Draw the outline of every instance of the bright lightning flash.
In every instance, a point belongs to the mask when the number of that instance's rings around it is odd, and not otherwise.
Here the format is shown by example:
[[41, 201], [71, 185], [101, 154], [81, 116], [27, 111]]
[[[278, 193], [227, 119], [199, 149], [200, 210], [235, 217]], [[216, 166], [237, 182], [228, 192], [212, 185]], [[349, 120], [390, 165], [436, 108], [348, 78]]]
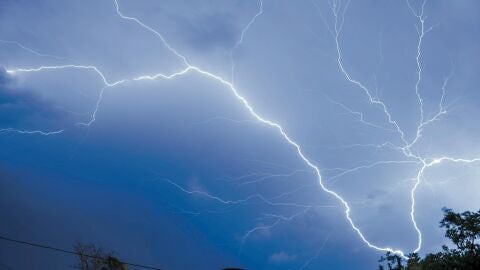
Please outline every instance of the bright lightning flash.
[[[334, 40], [336, 47], [338, 67], [346, 80], [359, 88], [365, 95], [369, 103], [373, 106], [378, 106], [385, 116], [386, 122], [391, 128], [371, 123], [366, 121], [362, 112], [354, 111], [342, 104], [331, 99], [329, 100], [354, 116], [363, 124], [375, 128], [380, 128], [397, 134], [403, 145], [396, 145], [390, 142], [380, 145], [357, 145], [351, 147], [374, 147], [379, 148], [386, 147], [396, 150], [405, 156], [405, 160], [382, 161], [353, 168], [338, 169], [342, 172], [328, 180], [334, 180], [354, 171], [392, 163], [410, 163], [419, 164], [420, 169], [416, 173], [415, 182], [411, 190], [411, 204], [410, 213], [411, 221], [418, 235], [417, 245], [412, 252], [418, 252], [422, 245], [422, 235], [415, 219], [415, 194], [425, 172], [429, 168], [445, 162], [470, 163], [480, 161], [480, 158], [469, 159], [448, 157], [424, 157], [414, 153], [412, 148], [422, 136], [422, 131], [429, 125], [438, 120], [447, 113], [443, 103], [448, 79], [444, 81], [442, 96], [438, 111], [433, 117], [426, 119], [424, 111], [420, 85], [422, 78], [422, 45], [425, 35], [431, 31], [434, 27], [426, 27], [426, 18], [424, 11], [426, 2], [423, 1], [419, 12], [415, 10], [407, 0], [407, 4], [413, 14], [419, 21], [416, 57], [417, 71], [417, 79], [414, 86], [420, 109], [420, 119], [414, 139], [409, 141], [399, 124], [395, 121], [386, 104], [375, 96], [370, 89], [361, 82], [351, 76], [344, 65], [340, 39], [349, 2], [342, 6], [340, 1], [333, 1], [331, 10], [334, 18], [334, 23], [333, 27], [326, 25]], [[23, 73], [53, 71], [63, 69], [85, 70], [95, 72], [103, 82], [104, 86], [99, 93], [95, 108], [89, 121], [76, 124], [90, 127], [96, 120], [96, 115], [100, 107], [104, 91], [110, 88], [130, 82], [161, 79], [170, 80], [192, 73], [197, 73], [224, 86], [238, 101], [255, 120], [276, 130], [286, 143], [292, 147], [298, 156], [314, 173], [321, 189], [335, 198], [343, 207], [346, 220], [362, 241], [369, 247], [382, 252], [391, 252], [406, 258], [406, 252], [390, 247], [380, 246], [369, 241], [352, 219], [350, 204], [339, 194], [326, 186], [319, 167], [312, 162], [304, 153], [301, 146], [291, 137], [281, 125], [276, 122], [258, 114], [249, 102], [233, 84], [234, 67], [233, 58], [233, 50], [243, 42], [247, 31], [264, 11], [263, 1], [259, 1], [259, 10], [241, 32], [241, 36], [231, 53], [232, 65], [232, 77], [230, 81], [190, 63], [188, 59], [169, 44], [160, 32], [147, 25], [137, 18], [125, 15], [121, 10], [118, 0], [113, 0], [116, 14], [121, 18], [134, 23], [144, 30], [156, 36], [171, 53], [183, 62], [184, 68], [176, 72], [169, 74], [158, 73], [122, 79], [117, 81], [109, 81], [106, 75], [95, 66], [70, 64], [53, 66], [43, 66], [32, 68], [11, 68], [6, 71], [13, 76]], [[273, 206], [285, 206], [299, 208], [298, 212], [289, 216], [265, 214], [266, 218], [275, 220], [269, 225], [260, 225], [246, 232], [243, 240], [256, 231], [272, 228], [283, 222], [287, 222], [305, 213], [314, 207], [322, 206], [282, 203], [278, 203], [266, 198], [259, 194], [255, 194], [243, 199], [235, 200], [226, 200], [203, 191], [188, 190], [170, 180], [163, 178], [157, 178], [174, 186], [183, 193], [204, 196], [219, 203], [229, 205], [242, 203], [255, 200]], [[24, 134], [56, 135], [65, 130], [49, 131], [36, 130], [32, 131], [7, 128], [0, 130], [0, 133], [9, 132], [15, 132]], [[246, 184], [264, 180], [269, 177], [276, 177], [266, 175], [263, 179], [247, 182]], [[40, 54], [29, 48], [23, 48], [41, 56], [53, 56]], [[20, 45], [16, 42], [8, 41], [0, 41]], [[281, 194], [278, 198], [286, 194]]]

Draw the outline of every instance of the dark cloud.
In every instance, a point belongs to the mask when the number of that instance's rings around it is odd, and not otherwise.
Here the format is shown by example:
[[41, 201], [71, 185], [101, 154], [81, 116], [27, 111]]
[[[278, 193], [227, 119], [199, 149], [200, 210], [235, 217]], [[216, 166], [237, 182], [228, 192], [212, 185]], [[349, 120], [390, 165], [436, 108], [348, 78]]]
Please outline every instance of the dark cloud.
[[27, 117], [37, 114], [43, 117], [50, 117], [58, 115], [59, 111], [55, 109], [53, 105], [31, 90], [19, 87], [14, 79], [7, 73], [5, 69], [0, 67], [0, 125], [2, 126], [15, 124], [17, 122]]

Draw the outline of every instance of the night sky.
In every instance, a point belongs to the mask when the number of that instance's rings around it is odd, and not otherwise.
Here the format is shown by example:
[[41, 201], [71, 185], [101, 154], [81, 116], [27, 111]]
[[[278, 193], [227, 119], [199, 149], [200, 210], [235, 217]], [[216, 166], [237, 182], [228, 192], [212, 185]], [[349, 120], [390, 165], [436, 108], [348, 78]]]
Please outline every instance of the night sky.
[[[122, 260], [169, 269], [216, 269], [232, 266], [254, 269], [376, 269], [378, 258], [390, 249], [401, 255], [416, 251], [422, 254], [436, 250], [446, 241], [438, 225], [444, 205], [457, 211], [478, 210], [480, 203], [480, 105], [480, 1], [443, 1], [227, 0], [182, 1], [150, 0], [41, 0], [0, 0], [0, 236], [72, 250], [76, 242], [93, 243], [114, 253]], [[74, 256], [0, 240], [0, 269], [70, 269], [75, 262]]]

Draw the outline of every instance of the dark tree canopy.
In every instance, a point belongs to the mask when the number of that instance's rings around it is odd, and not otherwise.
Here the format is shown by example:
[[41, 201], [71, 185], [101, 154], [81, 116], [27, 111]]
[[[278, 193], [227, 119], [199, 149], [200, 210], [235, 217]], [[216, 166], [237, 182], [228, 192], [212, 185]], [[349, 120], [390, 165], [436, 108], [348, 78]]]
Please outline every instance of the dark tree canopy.
[[84, 244], [78, 243], [75, 247], [75, 252], [77, 255], [78, 262], [75, 266], [75, 268], [83, 270], [126, 270], [127, 266], [118, 259], [114, 257], [112, 253], [106, 253], [101, 249], [92, 244]]
[[388, 252], [386, 255], [381, 257], [380, 261], [379, 270], [473, 270], [480, 270], [480, 245], [478, 242], [480, 239], [480, 210], [476, 212], [467, 211], [462, 213], [455, 213], [451, 209], [443, 208], [444, 216], [439, 226], [446, 229], [445, 235], [454, 245], [450, 248], [446, 245], [442, 245], [442, 250], [436, 253], [427, 254], [423, 259], [416, 254], [409, 254], [409, 259], [405, 261], [402, 257]]

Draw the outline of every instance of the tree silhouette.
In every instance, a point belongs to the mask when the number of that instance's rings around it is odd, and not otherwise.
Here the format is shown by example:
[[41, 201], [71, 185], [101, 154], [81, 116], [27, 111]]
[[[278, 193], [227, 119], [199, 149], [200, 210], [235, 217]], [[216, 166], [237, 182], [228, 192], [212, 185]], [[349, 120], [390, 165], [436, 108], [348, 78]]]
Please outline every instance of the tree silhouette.
[[442, 270], [476, 270], [480, 269], [480, 245], [477, 243], [480, 238], [480, 209], [477, 213], [468, 211], [461, 213], [456, 213], [447, 208], [443, 208], [444, 217], [440, 222], [440, 227], [446, 229], [445, 236], [454, 244], [454, 248], [450, 248], [446, 245], [442, 245], [442, 251], [428, 254], [422, 259], [416, 254], [410, 254], [407, 261], [395, 254], [389, 252], [379, 260], [380, 264], [378, 270]]
[[125, 264], [120, 261], [120, 260], [113, 256], [112, 252], [106, 253], [101, 249], [92, 244], [87, 244], [77, 243], [75, 246], [75, 252], [77, 255], [78, 262], [75, 266], [75, 268], [83, 270], [126, 270], [127, 268]]

